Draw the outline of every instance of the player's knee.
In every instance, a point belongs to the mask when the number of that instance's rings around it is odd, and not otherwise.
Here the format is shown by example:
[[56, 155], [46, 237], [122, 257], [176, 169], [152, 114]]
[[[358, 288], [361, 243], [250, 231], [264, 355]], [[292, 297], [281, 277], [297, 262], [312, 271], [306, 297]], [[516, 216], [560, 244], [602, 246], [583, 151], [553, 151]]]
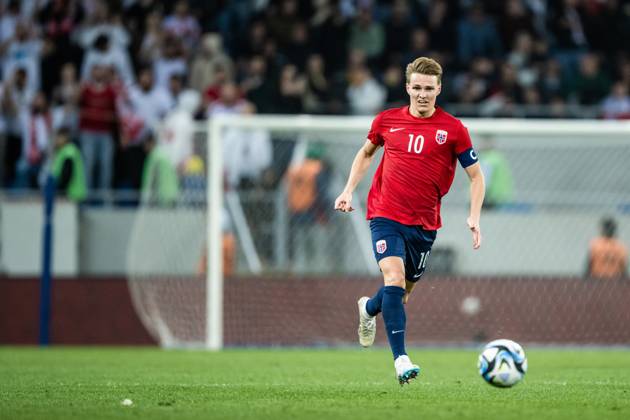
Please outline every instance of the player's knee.
[[402, 288], [405, 288], [405, 278], [404, 273], [400, 272], [393, 272], [389, 273], [384, 273], [384, 282], [385, 286], [394, 286]]

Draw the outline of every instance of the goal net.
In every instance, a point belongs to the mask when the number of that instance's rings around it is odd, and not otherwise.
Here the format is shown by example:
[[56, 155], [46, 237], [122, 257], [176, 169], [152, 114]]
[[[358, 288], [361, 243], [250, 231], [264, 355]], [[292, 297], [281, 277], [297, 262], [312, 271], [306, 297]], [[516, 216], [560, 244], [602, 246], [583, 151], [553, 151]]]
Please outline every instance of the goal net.
[[[194, 157], [177, 170], [179, 189], [169, 200], [146, 196], [137, 214], [128, 255], [129, 286], [137, 312], [145, 326], [162, 346], [203, 346], [216, 349], [226, 346], [314, 346], [346, 345], [356, 343], [357, 298], [374, 294], [383, 282], [373, 256], [368, 223], [365, 219], [365, 200], [381, 151], [353, 197], [355, 211], [349, 215], [333, 212], [333, 201], [344, 185], [353, 157], [364, 141], [372, 119], [360, 117], [279, 116], [219, 117], [195, 127]], [[442, 204], [443, 223], [428, 261], [427, 270], [407, 305], [407, 341], [412, 345], [436, 344], [457, 345], [504, 337], [527, 343], [615, 345], [630, 344], [630, 281], [625, 278], [592, 278], [587, 275], [589, 244], [599, 234], [602, 218], [613, 218], [618, 239], [630, 246], [630, 125], [624, 122], [537, 120], [465, 120], [487, 176], [489, 207], [482, 212], [483, 245], [474, 252], [466, 222], [468, 210], [468, 179], [459, 165], [453, 185]], [[386, 344], [381, 321], [376, 343]]]

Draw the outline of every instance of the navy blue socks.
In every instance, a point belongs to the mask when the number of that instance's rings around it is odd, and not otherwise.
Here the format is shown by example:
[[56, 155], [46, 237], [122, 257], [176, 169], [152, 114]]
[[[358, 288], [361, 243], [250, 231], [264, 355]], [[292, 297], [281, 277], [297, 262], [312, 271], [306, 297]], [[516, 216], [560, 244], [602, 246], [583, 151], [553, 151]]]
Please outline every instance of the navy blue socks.
[[[398, 356], [406, 354], [404, 340], [405, 335], [406, 317], [402, 301], [406, 289], [395, 286], [385, 286], [377, 293], [376, 297], [382, 292], [382, 310], [383, 318], [387, 332], [389, 343], [395, 360]], [[368, 306], [372, 300], [368, 301]], [[371, 314], [369, 309], [367, 313]]]
[[385, 288], [383, 285], [373, 297], [369, 299], [366, 305], [366, 310], [369, 316], [375, 316], [379, 314], [382, 310], [382, 305], [383, 295]]

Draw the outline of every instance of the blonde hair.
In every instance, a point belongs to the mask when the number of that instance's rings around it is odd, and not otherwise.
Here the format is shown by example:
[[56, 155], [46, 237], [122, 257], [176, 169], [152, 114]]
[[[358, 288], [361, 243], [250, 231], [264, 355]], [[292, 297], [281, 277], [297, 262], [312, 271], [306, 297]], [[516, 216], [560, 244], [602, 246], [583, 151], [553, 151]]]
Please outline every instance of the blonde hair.
[[406, 82], [409, 83], [411, 75], [414, 73], [417, 73], [425, 75], [433, 75], [437, 76], [438, 84], [441, 84], [442, 68], [440, 64], [436, 61], [430, 58], [426, 57], [419, 57], [412, 62], [407, 65], [406, 70]]

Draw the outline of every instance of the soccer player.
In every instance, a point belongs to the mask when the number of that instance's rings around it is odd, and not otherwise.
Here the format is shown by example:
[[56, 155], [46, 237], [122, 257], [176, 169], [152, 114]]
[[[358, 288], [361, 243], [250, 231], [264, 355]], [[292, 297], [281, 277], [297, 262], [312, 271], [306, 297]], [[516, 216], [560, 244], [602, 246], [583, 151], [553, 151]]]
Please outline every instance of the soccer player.
[[363, 297], [358, 300], [359, 314], [359, 341], [362, 346], [367, 347], [373, 344], [376, 330], [375, 318], [381, 311], [394, 360], [395, 369], [400, 385], [407, 383], [419, 374], [420, 368], [411, 362], [405, 351], [405, 333], [406, 319], [404, 307], [415, 284], [423, 274], [437, 231], [441, 226], [440, 207], [442, 198], [448, 191], [453, 181], [457, 159], [465, 170], [470, 180], [470, 212], [466, 222], [472, 234], [472, 247], [477, 250], [481, 246], [480, 214], [485, 191], [484, 178], [467, 130], [459, 120], [435, 105], [437, 96], [441, 93], [442, 68], [435, 60], [420, 56], [406, 67], [406, 90], [410, 100], [409, 105], [383, 111], [375, 117], [365, 143], [355, 156], [345, 188], [335, 201], [335, 209], [351, 213], [353, 193], [372, 161], [378, 148], [384, 147], [384, 154], [373, 179], [367, 202], [367, 218], [370, 222], [374, 254], [383, 275], [384, 285], [372, 298]]

